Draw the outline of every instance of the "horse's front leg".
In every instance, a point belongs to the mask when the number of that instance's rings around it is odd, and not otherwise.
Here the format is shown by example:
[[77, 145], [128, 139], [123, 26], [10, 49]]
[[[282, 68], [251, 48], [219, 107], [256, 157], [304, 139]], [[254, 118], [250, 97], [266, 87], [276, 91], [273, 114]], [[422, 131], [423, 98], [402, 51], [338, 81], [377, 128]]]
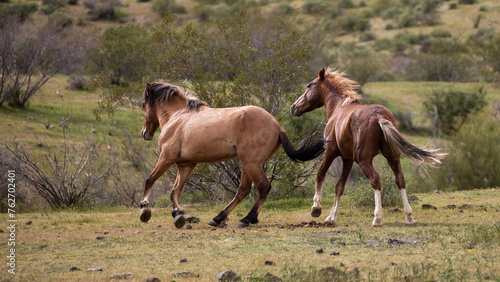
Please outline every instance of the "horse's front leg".
[[148, 222], [151, 217], [151, 211], [149, 208], [149, 198], [151, 191], [153, 185], [157, 179], [165, 173], [172, 164], [172, 163], [168, 161], [160, 155], [159, 161], [152, 172], [144, 182], [144, 193], [140, 203], [141, 210], [140, 215], [140, 220], [143, 222]]
[[185, 225], [184, 211], [181, 210], [178, 203], [179, 196], [190, 174], [194, 168], [198, 164], [194, 163], [195, 164], [183, 165], [178, 165], [178, 171], [172, 192], [171, 193], [171, 199], [173, 207], [172, 214], [174, 218], [174, 223], [177, 228], [181, 228]]
[[322, 188], [325, 177], [327, 172], [333, 161], [339, 154], [338, 150], [327, 149], [324, 157], [323, 162], [317, 174], [317, 179], [315, 195], [313, 199], [314, 203], [311, 209], [311, 217], [320, 217], [322, 209], [320, 202], [322, 197]]

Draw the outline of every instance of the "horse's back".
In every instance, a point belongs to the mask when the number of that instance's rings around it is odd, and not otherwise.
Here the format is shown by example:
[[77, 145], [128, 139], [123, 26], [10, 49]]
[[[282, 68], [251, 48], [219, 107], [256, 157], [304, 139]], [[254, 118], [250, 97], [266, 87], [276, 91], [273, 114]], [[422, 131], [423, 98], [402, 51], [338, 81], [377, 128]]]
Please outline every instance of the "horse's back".
[[179, 155], [180, 161], [207, 162], [217, 162], [233, 158], [237, 156], [243, 161], [246, 159], [254, 159], [260, 162], [262, 159], [267, 160], [277, 146], [279, 135], [280, 126], [273, 116], [263, 109], [255, 106], [244, 106], [246, 107], [228, 108], [206, 108], [185, 118], [182, 122], [179, 122], [179, 131], [178, 141], [181, 148]]

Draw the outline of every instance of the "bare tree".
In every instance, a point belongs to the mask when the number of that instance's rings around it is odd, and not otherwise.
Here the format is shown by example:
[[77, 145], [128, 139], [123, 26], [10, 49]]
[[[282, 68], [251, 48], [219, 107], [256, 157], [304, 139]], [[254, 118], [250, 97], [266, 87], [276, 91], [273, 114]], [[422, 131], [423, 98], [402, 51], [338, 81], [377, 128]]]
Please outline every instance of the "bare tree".
[[34, 25], [28, 22], [22, 22], [13, 16], [0, 30], [0, 105], [7, 101], [13, 106], [23, 107], [26, 103], [49, 79], [62, 70], [79, 61], [84, 55], [90, 40], [86, 39], [77, 32], [53, 22], [48, 21], [42, 25]]
[[93, 200], [92, 196], [98, 195], [99, 190], [105, 185], [104, 181], [115, 165], [114, 160], [108, 166], [100, 166], [97, 157], [96, 149], [100, 143], [96, 143], [92, 136], [87, 141], [80, 144], [69, 143], [66, 134], [65, 124], [68, 119], [63, 119], [62, 123], [63, 133], [63, 140], [62, 149], [58, 148], [51, 148], [47, 143], [40, 139], [32, 129], [28, 129], [34, 134], [39, 146], [43, 151], [45, 158], [38, 160], [33, 159], [30, 154], [16, 143], [12, 146], [6, 146], [11, 155], [9, 166], [15, 169], [18, 174], [25, 181], [52, 207], [71, 206], [76, 206], [82, 204], [89, 203]]

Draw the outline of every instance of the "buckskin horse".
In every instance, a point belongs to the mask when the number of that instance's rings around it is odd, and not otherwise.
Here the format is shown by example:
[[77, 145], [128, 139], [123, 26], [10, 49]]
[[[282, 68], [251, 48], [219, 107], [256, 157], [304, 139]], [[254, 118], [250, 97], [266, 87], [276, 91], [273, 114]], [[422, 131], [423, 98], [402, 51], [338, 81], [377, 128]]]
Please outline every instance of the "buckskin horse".
[[321, 192], [326, 173], [334, 159], [340, 156], [343, 162], [342, 172], [335, 186], [335, 198], [333, 207], [325, 222], [326, 224], [335, 225], [338, 211], [340, 198], [343, 193], [346, 181], [354, 162], [358, 164], [365, 175], [369, 180], [374, 190], [375, 202], [374, 219], [372, 223], [374, 227], [382, 226], [382, 219], [383, 213], [380, 194], [381, 186], [379, 174], [375, 171], [372, 165], [373, 158], [380, 153], [386, 158], [390, 167], [394, 173], [397, 185], [400, 190], [406, 216], [406, 224], [415, 224], [407, 197], [405, 182], [400, 162], [400, 155], [404, 154], [414, 161], [436, 164], [446, 155], [435, 149], [421, 149], [408, 142], [397, 130], [394, 117], [390, 111], [381, 105], [360, 105], [360, 97], [356, 92], [358, 85], [352, 80], [346, 77], [345, 72], [322, 68], [317, 77], [308, 84], [305, 92], [291, 107], [291, 115], [298, 116], [325, 105], [328, 120], [324, 132], [324, 138], [327, 144], [323, 162], [317, 174], [316, 192], [313, 199], [314, 203], [311, 210], [311, 215], [318, 218], [321, 214]]
[[180, 229], [185, 223], [184, 213], [179, 207], [178, 198], [189, 175], [198, 163], [206, 163], [219, 162], [238, 157], [242, 164], [240, 184], [233, 200], [216, 216], [207, 223], [213, 226], [221, 226], [233, 209], [250, 193], [252, 181], [258, 192], [258, 196], [248, 215], [239, 221], [238, 227], [245, 227], [258, 222], [258, 215], [271, 188], [270, 184], [263, 169], [263, 164], [274, 155], [281, 144], [287, 154], [293, 161], [307, 161], [319, 156], [324, 150], [324, 140], [312, 141], [311, 137], [304, 139], [297, 149], [292, 145], [283, 129], [276, 119], [264, 109], [254, 106], [249, 106], [230, 108], [210, 108], [203, 102], [186, 94], [183, 89], [172, 84], [158, 83], [148, 83], [143, 94], [143, 109], [145, 117], [141, 135], [145, 140], [152, 140], [157, 127], [161, 127], [161, 133], [158, 138], [159, 158], [155, 167], [144, 183], [144, 192], [140, 205], [141, 209], [140, 218], [143, 222], [149, 221], [152, 211], [148, 208], [150, 193], [154, 182], [174, 164], [178, 167], [177, 175], [171, 194], [171, 199], [173, 207], [172, 214], [175, 226]]

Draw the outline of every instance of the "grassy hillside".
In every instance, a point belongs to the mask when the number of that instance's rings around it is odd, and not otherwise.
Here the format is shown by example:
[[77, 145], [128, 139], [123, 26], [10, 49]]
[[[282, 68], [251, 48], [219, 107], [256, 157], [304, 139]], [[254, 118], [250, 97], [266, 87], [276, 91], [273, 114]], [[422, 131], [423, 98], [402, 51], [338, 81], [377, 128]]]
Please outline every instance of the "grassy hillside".
[[[416, 224], [412, 226], [405, 226], [402, 212], [391, 213], [384, 206], [384, 227], [372, 228], [373, 207], [354, 206], [351, 197], [342, 198], [337, 228], [326, 227], [313, 223], [309, 214], [311, 202], [293, 199], [267, 202], [262, 211], [259, 224], [246, 229], [235, 229], [236, 221], [251, 208], [251, 204], [247, 201], [233, 212], [226, 228], [212, 228], [206, 224], [223, 206], [195, 205], [184, 206], [188, 215], [199, 217], [201, 223], [191, 224], [192, 229], [176, 229], [173, 225], [169, 209], [153, 209], [153, 219], [147, 224], [140, 223], [137, 209], [111, 208], [73, 209], [19, 214], [16, 232], [16, 250], [17, 266], [15, 275], [7, 274], [7, 263], [0, 264], [3, 281], [108, 281], [112, 275], [123, 275], [133, 281], [144, 281], [155, 276], [162, 281], [211, 281], [222, 271], [232, 270], [247, 281], [269, 281], [268, 272], [286, 281], [364, 281], [368, 280], [385, 281], [400, 280], [421, 281], [498, 281], [500, 277], [500, 220], [500, 188], [486, 190], [436, 194], [417, 194], [418, 202], [412, 202]], [[329, 194], [323, 201], [326, 213], [333, 202]], [[6, 230], [0, 236], [0, 242], [7, 242], [10, 233]], [[421, 209], [424, 203], [434, 206], [438, 209]], [[4, 223], [7, 215], [1, 214], [1, 219]], [[87, 271], [99, 267], [102, 271]]]

